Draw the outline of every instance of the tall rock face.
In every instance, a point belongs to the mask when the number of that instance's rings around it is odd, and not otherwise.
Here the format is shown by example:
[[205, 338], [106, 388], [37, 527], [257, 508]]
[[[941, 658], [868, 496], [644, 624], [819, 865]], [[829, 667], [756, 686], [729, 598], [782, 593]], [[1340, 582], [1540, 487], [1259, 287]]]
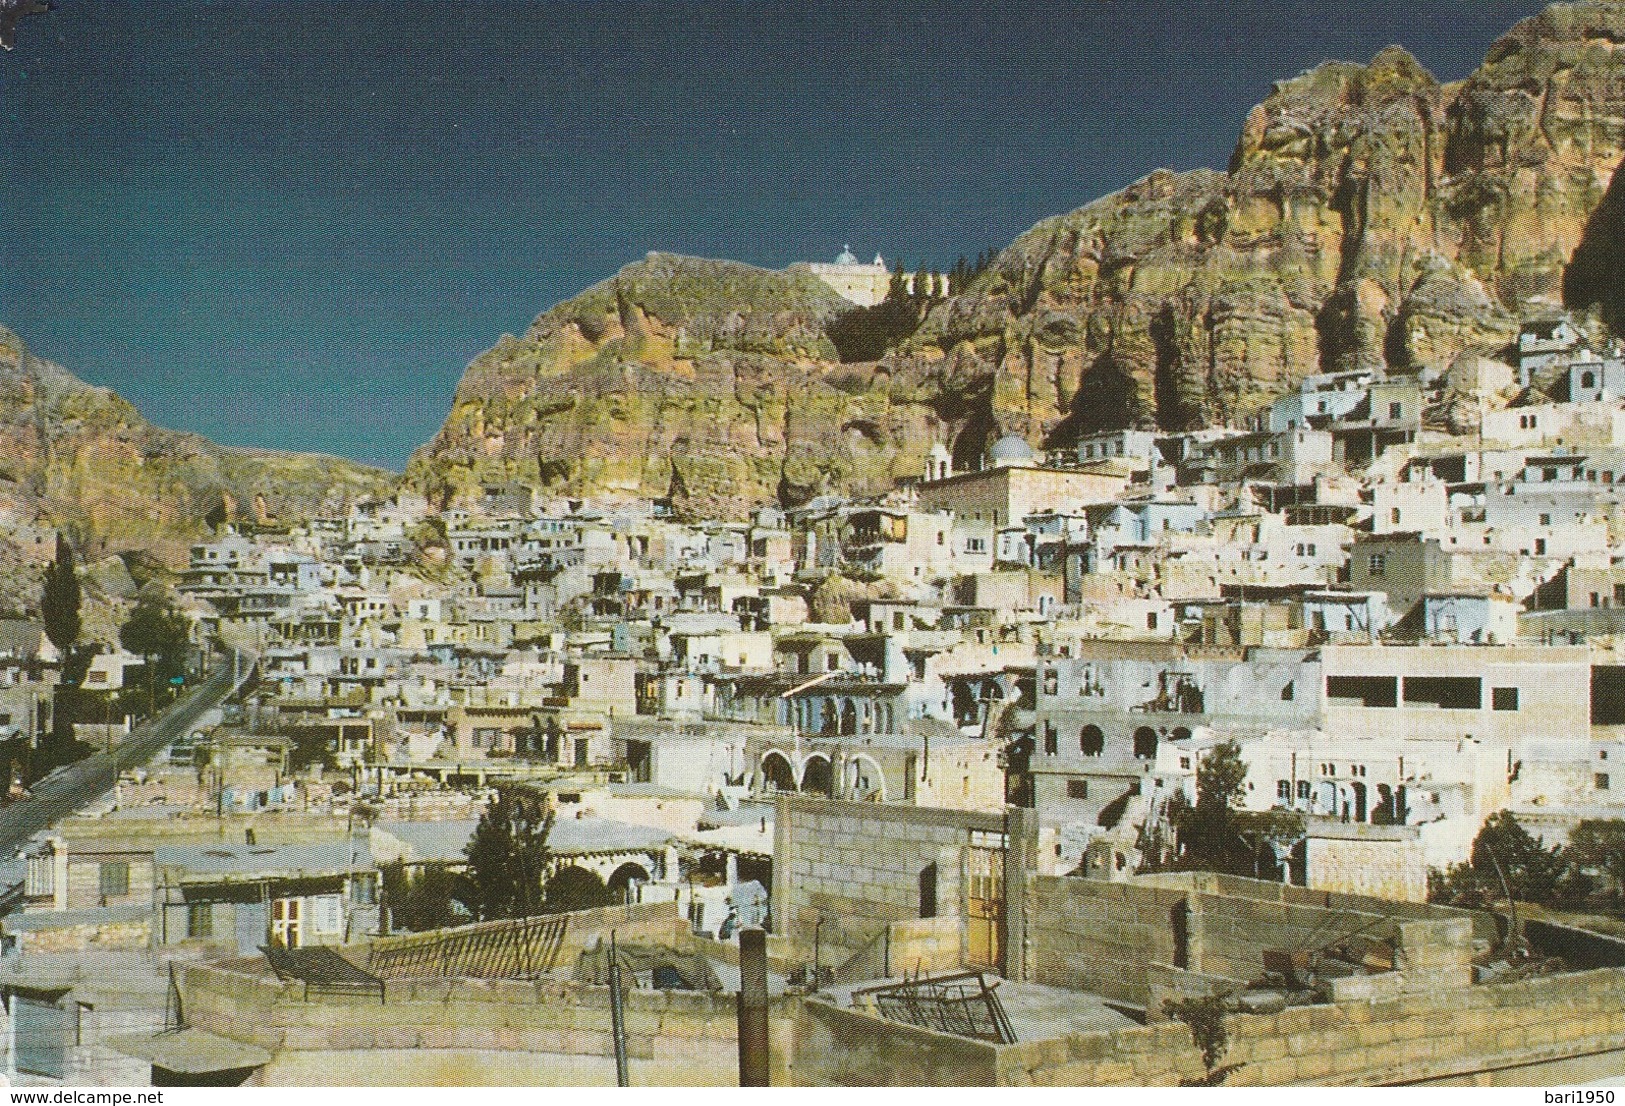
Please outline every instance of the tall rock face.
[[[145, 550], [173, 564], [184, 561], [185, 545], [208, 531], [203, 520], [223, 503], [234, 504], [241, 518], [274, 515], [292, 521], [323, 511], [343, 511], [351, 500], [390, 491], [392, 474], [330, 457], [227, 448], [199, 436], [155, 427], [112, 391], [86, 384], [59, 366], [32, 357], [19, 337], [0, 327], [0, 545], [0, 577], [10, 577], [9, 567], [32, 564], [54, 554], [53, 531], [67, 529], [87, 561], [125, 550]], [[37, 576], [30, 575], [25, 592], [37, 592]]]
[[[1550, 311], [1562, 301], [1584, 308], [1618, 294], [1606, 264], [1625, 243], [1625, 218], [1593, 220], [1625, 150], [1625, 4], [1560, 4], [1520, 24], [1493, 46], [1483, 66], [1464, 82], [1441, 86], [1402, 50], [1390, 47], [1364, 66], [1332, 62], [1279, 85], [1248, 115], [1227, 172], [1155, 173], [1122, 192], [1041, 224], [1013, 244], [971, 291], [937, 310], [896, 361], [921, 367], [945, 360], [994, 380], [986, 426], [1062, 443], [1079, 433], [1128, 425], [1177, 429], [1244, 418], [1310, 372], [1357, 368], [1406, 372], [1446, 366], [1463, 351], [1505, 346], [1523, 317]], [[1596, 256], [1583, 280], [1570, 262]]]
[[991, 439], [1016, 431], [1036, 444], [1064, 445], [1082, 433], [1131, 425], [1176, 430], [1246, 419], [1307, 374], [1358, 367], [1405, 373], [1447, 366], [1464, 351], [1497, 351], [1515, 336], [1520, 320], [1568, 304], [1625, 317], [1625, 194], [1603, 202], [1625, 150], [1625, 3], [1557, 4], [1505, 34], [1471, 78], [1442, 86], [1402, 49], [1387, 48], [1366, 65], [1332, 62], [1281, 83], [1247, 116], [1227, 171], [1156, 172], [1118, 193], [1041, 223], [1016, 241], [964, 292], [934, 307], [916, 333], [876, 365], [839, 366], [821, 332], [843, 307], [796, 272], [731, 278], [738, 267], [657, 257], [543, 316], [523, 340], [507, 340], [471, 366], [444, 431], [415, 458], [408, 477], [449, 497], [494, 477], [575, 490], [673, 494], [724, 516], [774, 495], [791, 500], [826, 490], [863, 493], [893, 475], [915, 474], [931, 441], [949, 442], [960, 466], [978, 463]]
[[507, 337], [472, 363], [455, 393], [452, 412], [437, 437], [412, 457], [405, 479], [442, 504], [469, 495], [483, 485], [516, 481], [562, 494], [669, 498], [688, 517], [736, 518], [763, 501], [801, 502], [827, 489], [881, 492], [899, 476], [922, 472], [931, 411], [913, 402], [893, 402], [884, 373], [873, 364], [842, 365], [826, 330], [852, 307], [806, 270], [767, 271], [731, 262], [655, 254], [540, 316], [522, 338]]

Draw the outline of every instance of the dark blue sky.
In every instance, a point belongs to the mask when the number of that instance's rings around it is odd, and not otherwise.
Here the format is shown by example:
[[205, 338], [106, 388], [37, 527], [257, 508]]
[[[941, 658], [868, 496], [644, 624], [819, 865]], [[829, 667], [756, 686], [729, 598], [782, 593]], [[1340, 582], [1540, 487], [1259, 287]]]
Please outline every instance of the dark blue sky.
[[132, 399], [150, 419], [230, 443], [328, 451], [396, 468], [439, 427], [464, 364], [503, 332], [521, 332], [536, 314], [655, 248], [770, 265], [831, 258], [842, 247], [944, 267], [1161, 167], [1223, 166], [1245, 113], [1278, 80], [1331, 57], [1361, 60], [1397, 41], [1444, 80], [1468, 74], [1497, 35], [1542, 5], [1524, 2], [1237, 3], [1104, 0], [1090, 4], [615, 2], [297, 0], [61, 0], [60, 11], [23, 21], [17, 50], [0, 56], [0, 317], [43, 355]]

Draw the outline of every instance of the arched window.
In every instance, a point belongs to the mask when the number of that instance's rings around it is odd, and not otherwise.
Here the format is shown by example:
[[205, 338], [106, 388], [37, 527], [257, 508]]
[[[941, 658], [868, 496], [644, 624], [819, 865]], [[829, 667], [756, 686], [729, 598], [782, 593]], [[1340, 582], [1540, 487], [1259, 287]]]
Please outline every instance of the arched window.
[[1083, 755], [1092, 757], [1102, 755], [1104, 751], [1104, 734], [1100, 727], [1091, 724], [1083, 727], [1080, 734], [1080, 749]]
[[1155, 757], [1158, 744], [1158, 736], [1155, 730], [1147, 726], [1142, 726], [1135, 730], [1133, 736], [1133, 756], [1138, 759], [1151, 759]]

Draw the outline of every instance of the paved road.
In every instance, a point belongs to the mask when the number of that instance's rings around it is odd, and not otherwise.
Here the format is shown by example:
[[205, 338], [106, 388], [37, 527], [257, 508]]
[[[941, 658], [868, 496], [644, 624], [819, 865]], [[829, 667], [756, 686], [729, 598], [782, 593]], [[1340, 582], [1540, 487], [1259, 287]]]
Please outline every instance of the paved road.
[[190, 691], [165, 712], [135, 728], [115, 750], [91, 756], [34, 785], [31, 796], [0, 811], [0, 858], [13, 856], [31, 836], [84, 807], [112, 788], [121, 770], [149, 761], [156, 753], [189, 732], [196, 720], [209, 710], [221, 704], [235, 689], [232, 664], [229, 658], [202, 684]]

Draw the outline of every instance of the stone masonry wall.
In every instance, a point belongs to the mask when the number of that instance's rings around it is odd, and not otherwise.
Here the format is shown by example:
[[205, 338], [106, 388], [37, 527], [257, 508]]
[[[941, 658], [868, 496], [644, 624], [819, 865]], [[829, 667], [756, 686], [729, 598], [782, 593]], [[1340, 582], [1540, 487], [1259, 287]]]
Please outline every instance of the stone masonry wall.
[[[1436, 990], [1377, 1001], [1292, 1008], [1275, 1015], [1230, 1015], [1225, 1021], [1230, 1044], [1220, 1063], [1237, 1066], [1226, 1079], [1226, 1086], [1309, 1084], [1369, 1086], [1445, 1078], [1492, 1069], [1625, 1048], [1625, 969], [1601, 969], [1511, 983]], [[1107, 1033], [1082, 1034], [999, 1048], [996, 1081], [1006, 1085], [1174, 1085], [1203, 1071], [1199, 1054], [1182, 1022], [1166, 1022]]]
[[1263, 973], [1262, 953], [1266, 950], [1315, 950], [1358, 933], [1380, 939], [1392, 936], [1395, 924], [1378, 914], [1303, 906], [1197, 893], [1189, 895], [1190, 968], [1196, 971], [1248, 980], [1258, 979]]
[[1150, 1000], [1147, 963], [1177, 964], [1184, 957], [1173, 920], [1176, 912], [1184, 912], [1187, 896], [1184, 890], [1064, 877], [1036, 877], [1030, 885], [1029, 937], [1033, 946], [1033, 981], [1044, 984], [1078, 989], [1141, 1006]]
[[795, 948], [810, 950], [819, 917], [826, 919], [818, 935], [828, 964], [835, 965], [869, 945], [893, 922], [919, 918], [921, 873], [930, 865], [936, 865], [935, 894], [937, 916], [957, 916], [963, 913], [963, 863], [972, 830], [1002, 832], [1004, 822], [999, 815], [906, 806], [781, 797], [776, 815], [773, 908], [775, 927]]
[[997, 1070], [997, 1045], [885, 1020], [860, 1011], [838, 1008], [826, 1002], [810, 1000], [797, 1004], [789, 1076], [795, 1086], [992, 1086]]
[[[600, 1057], [613, 1056], [609, 987], [550, 981], [390, 980], [385, 1004], [364, 996], [320, 996], [303, 1002], [303, 986], [213, 966], [189, 966], [184, 975], [183, 1004], [187, 1025], [273, 1051], [477, 1050]], [[687, 1071], [696, 1052], [717, 1052], [725, 1070], [736, 1070], [737, 1037], [736, 1002], [732, 993], [638, 990], [628, 991], [625, 1004], [629, 1056], [645, 1063], [645, 1071], [656, 1075], [664, 1062]]]

